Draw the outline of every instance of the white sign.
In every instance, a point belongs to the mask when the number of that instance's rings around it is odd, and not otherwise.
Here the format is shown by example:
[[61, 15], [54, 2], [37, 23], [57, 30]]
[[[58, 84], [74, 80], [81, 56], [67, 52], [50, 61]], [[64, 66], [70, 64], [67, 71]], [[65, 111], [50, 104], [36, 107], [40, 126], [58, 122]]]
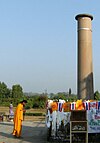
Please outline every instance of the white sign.
[[88, 126], [88, 133], [100, 133], [100, 110], [93, 108], [89, 110], [87, 110], [87, 114]]

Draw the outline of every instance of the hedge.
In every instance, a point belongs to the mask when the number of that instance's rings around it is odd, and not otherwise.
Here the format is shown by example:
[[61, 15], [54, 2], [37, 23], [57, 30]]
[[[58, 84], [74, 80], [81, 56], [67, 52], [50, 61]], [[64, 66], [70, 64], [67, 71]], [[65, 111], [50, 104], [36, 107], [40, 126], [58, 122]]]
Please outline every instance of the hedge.
[[26, 116], [45, 116], [45, 114], [43, 113], [25, 113]]

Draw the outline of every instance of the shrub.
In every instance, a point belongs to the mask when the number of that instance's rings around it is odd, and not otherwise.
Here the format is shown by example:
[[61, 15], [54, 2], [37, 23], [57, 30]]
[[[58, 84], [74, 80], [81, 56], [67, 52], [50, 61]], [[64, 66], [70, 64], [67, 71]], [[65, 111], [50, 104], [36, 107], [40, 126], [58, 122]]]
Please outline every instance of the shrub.
[[26, 116], [43, 116], [45, 114], [41, 113], [25, 113]]

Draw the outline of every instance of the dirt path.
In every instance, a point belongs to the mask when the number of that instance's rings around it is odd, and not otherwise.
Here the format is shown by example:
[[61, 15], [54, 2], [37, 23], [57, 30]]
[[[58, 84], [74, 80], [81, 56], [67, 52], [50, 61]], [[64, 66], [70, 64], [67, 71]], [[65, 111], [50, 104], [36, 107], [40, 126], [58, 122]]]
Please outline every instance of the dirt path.
[[37, 121], [31, 122], [33, 121], [29, 122], [31, 121], [23, 121], [23, 125], [22, 136], [24, 138], [18, 139], [14, 138], [11, 133], [13, 129], [13, 123], [11, 122], [0, 122], [0, 143], [2, 142], [9, 143], [47, 143], [47, 129], [45, 125], [45, 121], [43, 120], [41, 121]]

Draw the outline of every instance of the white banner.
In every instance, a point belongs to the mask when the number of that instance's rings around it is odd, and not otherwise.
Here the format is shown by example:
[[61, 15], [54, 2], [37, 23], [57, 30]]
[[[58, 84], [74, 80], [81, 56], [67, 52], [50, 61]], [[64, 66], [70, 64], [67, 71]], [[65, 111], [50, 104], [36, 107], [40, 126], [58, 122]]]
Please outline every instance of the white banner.
[[87, 110], [87, 114], [88, 126], [88, 133], [100, 133], [100, 110], [93, 108], [89, 110]]

